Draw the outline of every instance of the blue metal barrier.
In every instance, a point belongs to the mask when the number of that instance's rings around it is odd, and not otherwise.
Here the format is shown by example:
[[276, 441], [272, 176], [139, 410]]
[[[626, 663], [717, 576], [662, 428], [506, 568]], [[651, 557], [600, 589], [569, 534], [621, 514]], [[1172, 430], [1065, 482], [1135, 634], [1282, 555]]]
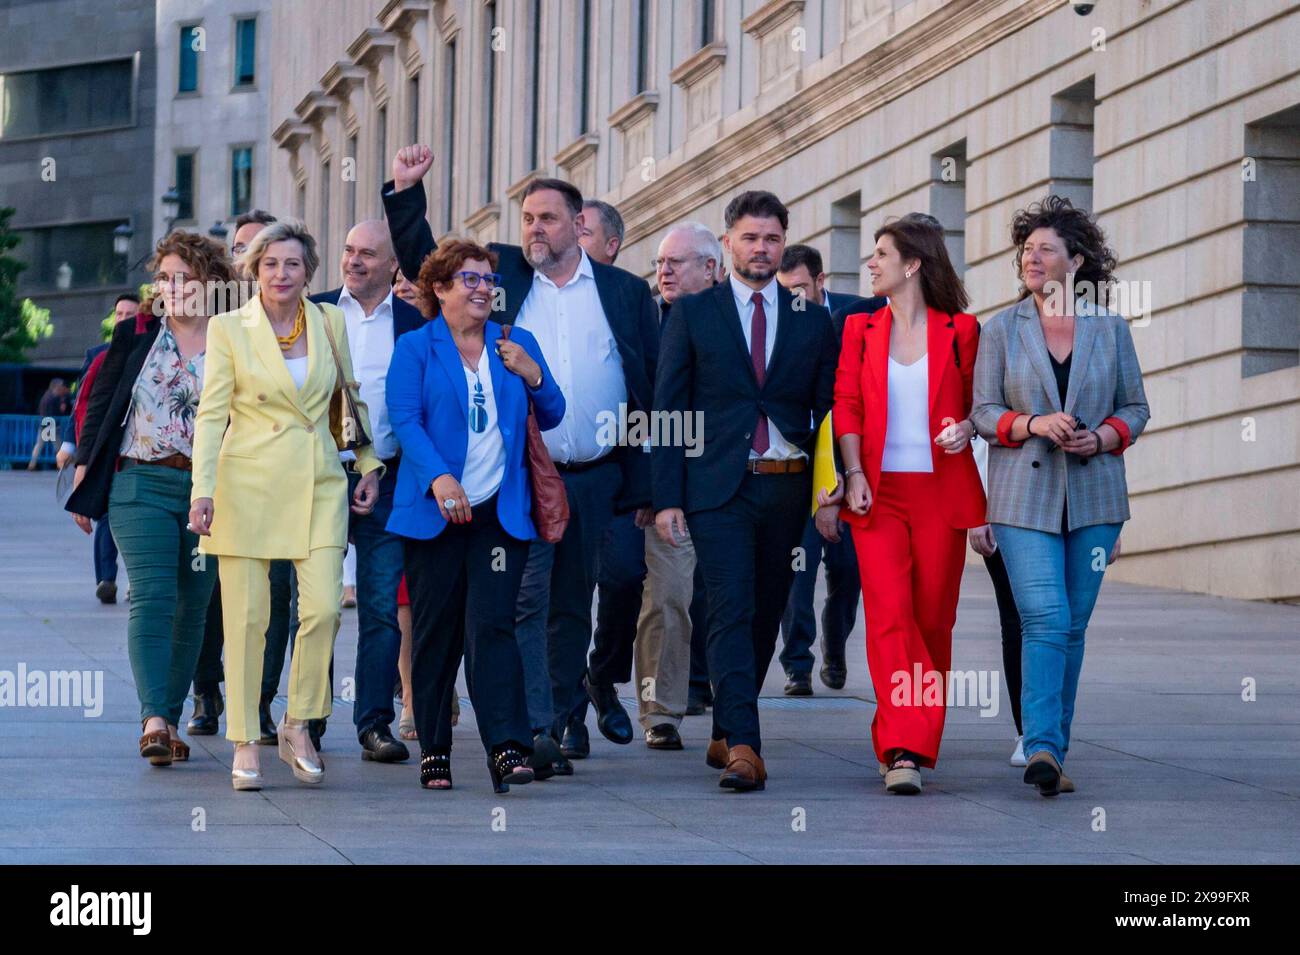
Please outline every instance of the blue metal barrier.
[[54, 468], [57, 449], [66, 436], [71, 440], [72, 430], [72, 416], [44, 418], [38, 415], [0, 414], [0, 469], [26, 468], [32, 459], [33, 450], [41, 441], [37, 461], [40, 466]]

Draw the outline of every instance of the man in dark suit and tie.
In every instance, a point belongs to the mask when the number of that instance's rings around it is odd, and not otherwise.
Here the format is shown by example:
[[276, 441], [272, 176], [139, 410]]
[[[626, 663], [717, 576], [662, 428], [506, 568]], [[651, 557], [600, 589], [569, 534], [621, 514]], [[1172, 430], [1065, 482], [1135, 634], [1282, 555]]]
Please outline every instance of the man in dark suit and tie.
[[[779, 658], [787, 678], [784, 691], [788, 696], [812, 696], [813, 643], [818, 633], [814, 603], [818, 566], [824, 564], [826, 572], [826, 599], [821, 618], [821, 681], [831, 689], [843, 689], [847, 674], [845, 655], [846, 642], [855, 625], [860, 597], [858, 566], [850, 535], [842, 531], [839, 541], [825, 541], [811, 516], [802, 535], [803, 558], [795, 577], [781, 625], [783, 648]], [[787, 245], [777, 275], [779, 283], [793, 293], [830, 310], [839, 343], [846, 315], [858, 311], [874, 311], [886, 304], [884, 297], [865, 299], [836, 294], [825, 288], [826, 278], [820, 253], [809, 245]]]
[[[401, 450], [388, 419], [385, 382], [397, 338], [425, 324], [421, 312], [392, 293], [392, 278], [398, 266], [385, 221], [367, 220], [356, 224], [347, 234], [340, 262], [344, 285], [310, 297], [313, 302], [335, 305], [343, 312], [350, 355], [361, 394], [369, 410], [368, 432], [376, 454], [387, 467], [374, 509], [368, 515], [349, 514], [349, 538], [357, 554], [358, 643], [355, 667], [354, 723], [364, 759], [382, 762], [400, 762], [410, 757], [407, 746], [392, 736], [390, 727], [394, 719], [393, 688], [397, 679], [401, 639], [397, 616], [397, 592], [403, 569], [403, 539], [385, 529], [392, 509]], [[360, 479], [352, 452], [343, 452], [351, 495]]]
[[[536, 540], [530, 548], [517, 610], [517, 636], [524, 662], [530, 717], [535, 729], [533, 767], [540, 777], [573, 770], [557, 746], [568, 717], [578, 704], [591, 636], [591, 611], [599, 547], [613, 514], [650, 508], [650, 458], [640, 446], [621, 443], [620, 416], [648, 412], [652, 406], [659, 335], [656, 309], [645, 279], [592, 260], [579, 244], [583, 199], [577, 188], [561, 180], [537, 179], [523, 191], [521, 214], [524, 247], [494, 243], [501, 280], [493, 318], [505, 326], [517, 322], [535, 336], [567, 404], [562, 423], [542, 436], [565, 482], [571, 517], [563, 539], [553, 546]], [[425, 217], [425, 192], [418, 186], [434, 160], [427, 145], [401, 148], [393, 162], [394, 180], [383, 188], [383, 201], [402, 273], [417, 276], [422, 259], [436, 247]], [[592, 695], [602, 713], [621, 706], [611, 686]], [[549, 669], [549, 699], [538, 678]]]
[[726, 207], [724, 244], [732, 259], [732, 275], [718, 286], [676, 301], [664, 327], [655, 397], [655, 412], [678, 416], [697, 415], [703, 431], [702, 453], [691, 457], [683, 446], [659, 445], [652, 452], [656, 530], [667, 543], [676, 543], [689, 529], [707, 588], [708, 666], [715, 693], [712, 738], [705, 762], [723, 770], [719, 786], [739, 791], [764, 789], [767, 773], [763, 762], [757, 700], [774, 648], [793, 575], [793, 562], [811, 504], [811, 460], [816, 428], [832, 406], [837, 347], [829, 313], [821, 305], [799, 302], [774, 277], [785, 245], [788, 211], [772, 193], [751, 190], [738, 196]]

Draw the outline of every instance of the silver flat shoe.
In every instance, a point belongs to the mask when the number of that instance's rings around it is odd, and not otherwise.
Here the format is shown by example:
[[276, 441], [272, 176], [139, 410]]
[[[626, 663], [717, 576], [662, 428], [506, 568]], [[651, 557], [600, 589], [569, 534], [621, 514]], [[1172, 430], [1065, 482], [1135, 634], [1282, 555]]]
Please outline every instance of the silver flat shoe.
[[[323, 781], [324, 767], [322, 761], [318, 758], [314, 760], [305, 756], [297, 754], [292, 742], [287, 735], [286, 728], [290, 721], [286, 716], [277, 728], [278, 754], [281, 759], [289, 765], [296, 779], [307, 785], [320, 785]], [[294, 721], [294, 725], [305, 725], [305, 721]]]

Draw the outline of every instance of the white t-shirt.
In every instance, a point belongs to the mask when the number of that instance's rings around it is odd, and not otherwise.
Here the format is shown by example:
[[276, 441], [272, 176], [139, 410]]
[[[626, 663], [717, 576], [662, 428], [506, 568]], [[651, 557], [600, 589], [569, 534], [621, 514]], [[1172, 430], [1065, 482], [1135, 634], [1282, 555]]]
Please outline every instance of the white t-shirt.
[[298, 389], [301, 389], [305, 380], [308, 371], [309, 355], [296, 358], [285, 358], [284, 361], [292, 379]]
[[883, 472], [932, 472], [933, 466], [929, 426], [928, 377], [928, 355], [922, 357], [910, 365], [903, 365], [891, 357], [888, 360], [888, 403], [886, 431], [881, 468]]
[[466, 377], [469, 402], [467, 418], [468, 426], [468, 443], [466, 461], [461, 483], [470, 505], [474, 506], [486, 500], [498, 491], [504, 476], [505, 448], [499, 428], [498, 417], [486, 347], [478, 360], [478, 373], [462, 365]]

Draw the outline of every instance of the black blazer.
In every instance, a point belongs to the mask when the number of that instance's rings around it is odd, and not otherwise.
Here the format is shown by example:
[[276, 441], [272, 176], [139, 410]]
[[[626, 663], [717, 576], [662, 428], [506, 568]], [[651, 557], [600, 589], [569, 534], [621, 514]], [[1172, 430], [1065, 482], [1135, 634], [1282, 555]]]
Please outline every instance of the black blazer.
[[[628, 410], [647, 412], [652, 408], [659, 343], [659, 314], [645, 280], [629, 272], [591, 260], [591, 264], [599, 298], [619, 351], [628, 392]], [[423, 187], [413, 187], [394, 193], [391, 180], [383, 185], [382, 197], [394, 247], [404, 276], [417, 276], [424, 260], [437, 246], [426, 218], [426, 199]], [[533, 285], [533, 270], [519, 246], [491, 242], [488, 247], [499, 256], [497, 270], [501, 276], [505, 308], [491, 318], [503, 325], [513, 325]], [[615, 503], [618, 512], [650, 505], [650, 458], [639, 447], [621, 446], [614, 451], [623, 473], [623, 483]]]
[[651, 453], [655, 511], [677, 507], [689, 513], [721, 506], [733, 497], [741, 484], [760, 410], [778, 427], [783, 437], [813, 457], [816, 429], [832, 405], [839, 345], [826, 308], [810, 304], [795, 312], [791, 293], [778, 285], [778, 320], [776, 338], [763, 387], [757, 382], [729, 280], [710, 289], [676, 300], [664, 326], [656, 390], [656, 411], [702, 412], [703, 446], [701, 455], [687, 458], [684, 446], [656, 446]]
[[159, 317], [151, 316], [140, 334], [136, 334], [136, 320], [117, 322], [108, 349], [88, 399], [86, 413], [76, 450], [75, 465], [86, 465], [86, 473], [80, 485], [73, 491], [65, 505], [65, 510], [99, 520], [108, 512], [108, 501], [133, 390], [146, 358], [159, 332], [161, 323]]
[[[394, 341], [407, 332], [423, 327], [426, 321], [420, 310], [393, 294], [392, 301], [394, 332]], [[324, 303], [337, 306], [342, 289], [341, 287], [309, 296], [309, 300], [315, 303]]]
[[835, 331], [837, 342], [842, 339], [846, 320], [849, 315], [862, 313], [873, 314], [888, 304], [887, 298], [883, 296], [861, 297], [849, 297], [836, 294], [833, 301], [832, 320]]

